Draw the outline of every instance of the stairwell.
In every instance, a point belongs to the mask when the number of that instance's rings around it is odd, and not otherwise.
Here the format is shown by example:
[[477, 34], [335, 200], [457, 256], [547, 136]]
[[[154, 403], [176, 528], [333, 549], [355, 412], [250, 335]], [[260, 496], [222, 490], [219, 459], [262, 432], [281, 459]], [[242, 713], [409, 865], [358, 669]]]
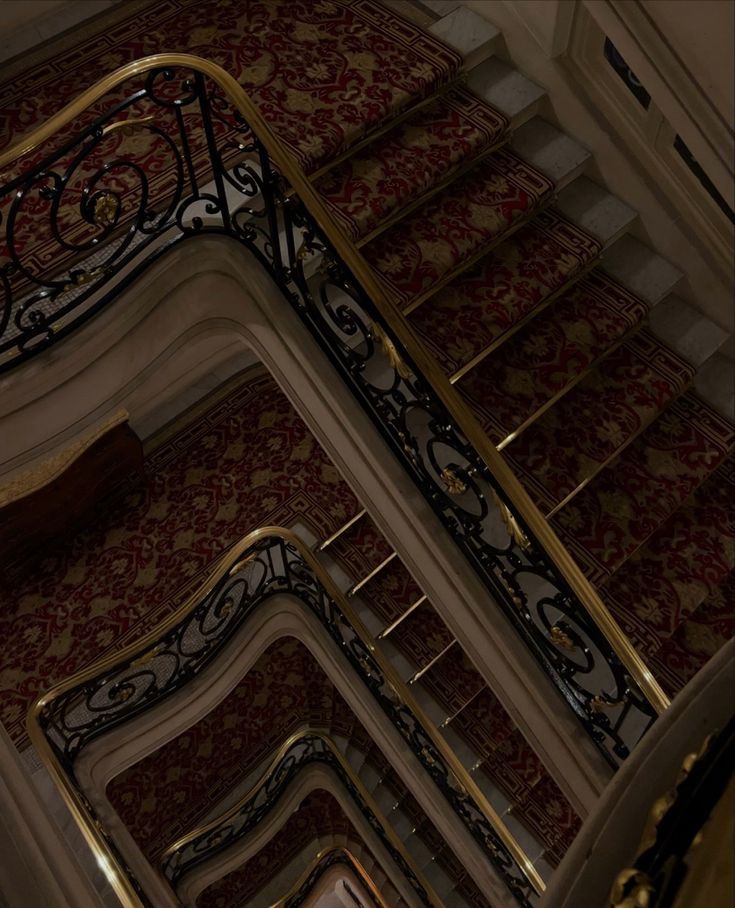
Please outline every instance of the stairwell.
[[[348, 236], [353, 239], [437, 366], [436, 380], [455, 386], [666, 690], [673, 696], [732, 634], [731, 604], [735, 596], [735, 427], [732, 422], [733, 366], [723, 352], [728, 336], [677, 294], [683, 272], [629, 234], [637, 213], [589, 177], [590, 154], [539, 115], [544, 91], [493, 54], [501, 36], [487, 21], [458, 4], [423, 0], [415, 4], [388, 3], [463, 55], [464, 69], [313, 171], [313, 183]], [[547, 881], [575, 835], [580, 820], [369, 515], [363, 509], [328, 538], [308, 540], [354, 605], [379, 646]], [[454, 855], [447, 854], [398, 777], [344, 737], [336, 742], [447, 906], [484, 904]], [[305, 851], [266, 892], [274, 900], [308, 865]], [[404, 904], [373, 862], [368, 864], [391, 906]], [[328, 835], [318, 846], [342, 841]], [[575, 645], [559, 636], [561, 648]]]

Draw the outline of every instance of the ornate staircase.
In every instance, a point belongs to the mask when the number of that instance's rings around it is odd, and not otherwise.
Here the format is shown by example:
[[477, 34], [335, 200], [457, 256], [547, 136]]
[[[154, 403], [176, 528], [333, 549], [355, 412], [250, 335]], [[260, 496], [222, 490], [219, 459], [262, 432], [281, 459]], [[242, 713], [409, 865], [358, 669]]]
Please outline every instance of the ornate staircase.
[[[476, 460], [432, 462], [447, 500], [470, 511], [476, 498], [497, 508], [479, 521], [504, 552], [509, 537], [528, 562], [510, 550], [509, 560], [520, 573], [537, 564], [536, 527], [552, 528], [664, 691], [673, 697], [732, 635], [735, 564], [735, 432], [722, 389], [722, 336], [674, 294], [681, 272], [625, 233], [636, 214], [584, 175], [589, 155], [537, 114], [543, 92], [493, 56], [498, 32], [455, 5], [433, 24], [427, 8], [442, 12], [442, 4], [424, 2], [411, 10], [445, 46], [372, 2], [344, 1], [290, 11], [281, 3], [270, 21], [253, 5], [253, 41], [263, 53], [247, 55], [219, 20], [197, 37], [202, 55], [216, 57], [251, 89], [263, 116], [309, 177], [310, 185], [341, 232], [365, 260], [391, 309], [383, 324], [368, 317], [365, 336], [386, 355], [370, 380], [394, 390], [416, 372], [414, 350], [421, 351], [424, 380], [443, 402], [459, 399], [488, 447], [495, 447], [538, 511], [533, 527], [482, 479]], [[375, 639], [375, 647], [401, 678], [542, 879], [548, 880], [580, 828], [580, 820], [516, 725], [367, 512], [360, 508], [341, 527], [308, 540]], [[10, 261], [3, 266], [5, 366], [37, 353], [73, 322], [76, 303], [83, 321], [134, 277], [161, 209], [131, 222], [124, 176], [111, 194], [77, 176], [65, 183], [87, 223], [61, 256], [48, 255], [55, 240], [31, 235], [60, 196], [47, 187], [26, 211], [14, 170], [1, 202]], [[339, 324], [343, 351], [359, 348], [361, 308], [350, 308], [350, 272], [335, 268], [334, 251], [282, 181], [259, 146], [242, 142], [243, 122], [228, 112], [186, 162], [192, 178], [213, 175], [202, 149], [212, 151], [215, 131], [223, 149], [215, 160], [211, 210], [228, 233], [251, 247], [277, 277], [286, 273]], [[390, 907], [410, 904], [347, 821], [308, 797], [263, 852], [206, 891], [196, 905], [269, 904], [297, 886], [319, 852], [349, 845]], [[339, 749], [434, 892], [429, 903], [485, 908], [490, 902], [380, 750], [330, 728]], [[614, 746], [596, 741], [612, 763], [624, 756], [646, 727], [640, 717], [618, 734], [638, 691], [608, 697], [584, 636], [564, 611], [548, 610], [542, 585], [533, 619], [551, 647], [582, 676], [590, 674], [601, 692], [584, 701], [589, 715], [610, 716]], [[319, 58], [326, 22], [346, 44], [352, 80], [342, 104], [317, 89], [333, 75], [334, 60]], [[182, 212], [150, 241], [151, 255], [212, 225], [207, 218]], [[161, 147], [132, 142], [136, 132], [90, 125], [95, 142], [120, 134], [118, 152], [150, 167]], [[384, 33], [407, 53], [405, 69], [378, 71], [371, 44]], [[397, 430], [410, 463], [422, 443], [431, 452], [435, 428]], [[267, 40], [278, 42], [292, 87], [274, 91]], [[104, 256], [132, 222], [132, 257], [113, 270]], [[196, 4], [181, 1], [182, 18], [166, 40], [184, 42]], [[527, 624], [518, 588], [501, 568], [506, 591]], [[74, 220], [74, 204], [55, 211], [63, 233]], [[334, 301], [321, 293], [327, 278], [345, 293]], [[223, 207], [223, 172], [238, 194]], [[159, 203], [173, 192], [165, 176], [158, 179]], [[123, 785], [141, 769], [136, 765], [111, 785]], [[271, 219], [269, 235], [256, 225], [263, 212]], [[277, 259], [281, 245], [290, 252], [287, 267]], [[29, 271], [18, 267], [24, 255], [35, 264]], [[406, 330], [414, 349], [400, 346]]]

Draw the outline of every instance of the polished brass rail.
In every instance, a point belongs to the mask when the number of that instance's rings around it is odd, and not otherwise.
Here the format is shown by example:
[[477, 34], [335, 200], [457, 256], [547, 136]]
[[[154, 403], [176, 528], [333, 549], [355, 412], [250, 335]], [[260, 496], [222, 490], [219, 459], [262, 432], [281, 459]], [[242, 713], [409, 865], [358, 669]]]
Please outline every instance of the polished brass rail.
[[125, 65], [104, 78], [24, 138], [0, 155], [0, 172], [50, 139], [82, 112], [123, 81], [158, 68], [188, 68], [211, 79], [240, 113], [264, 147], [273, 162], [332, 244], [341, 259], [363, 289], [419, 370], [430, 381], [437, 396], [469, 443], [482, 459], [544, 551], [607, 640], [621, 662], [654, 708], [660, 713], [669, 706], [669, 699], [633, 645], [613, 617], [598, 594], [495, 446], [488, 438], [469, 407], [416, 337], [406, 318], [390, 300], [383, 284], [354, 243], [344, 236], [309, 179], [283, 142], [278, 138], [253, 101], [235, 78], [219, 66], [203, 58], [186, 54], [156, 54]]
[[240, 84], [221, 67], [202, 58], [185, 54], [158, 54], [125, 65], [103, 79], [18, 143], [0, 155], [0, 171], [51, 138], [78, 115], [122, 81], [159, 67], [188, 67], [212, 79], [239, 111], [262, 143], [273, 161], [334, 246], [338, 254], [376, 306], [384, 319], [420, 370], [430, 380], [436, 393], [462, 432], [484, 461], [542, 547], [655, 709], [662, 712], [670, 701], [631, 642], [623, 632], [595, 590], [496, 448], [488, 438], [467, 404], [416, 338], [405, 317], [389, 299], [381, 282], [355, 245], [343, 235], [310, 181], [281, 140], [277, 137]]
[[417, 866], [403, 843], [394, 831], [372, 796], [367, 790], [362, 781], [328, 734], [306, 727], [291, 734], [280, 747], [264, 772], [254, 785], [226, 811], [206, 823], [199, 825], [164, 849], [157, 862], [161, 865], [190, 843], [235, 817], [243, 806], [256, 795], [259, 790], [264, 787], [289, 749], [300, 740], [307, 737], [320, 739], [330, 751], [351, 783], [357, 790], [360, 796], [380, 822], [384, 832], [391, 845], [402, 857], [432, 901], [438, 906], [441, 902], [428, 881]]
[[85, 800], [63, 768], [43, 731], [41, 719], [55, 699], [93, 679], [152, 651], [160, 639], [186, 617], [212, 591], [225, 575], [236, 573], [258, 542], [267, 538], [279, 538], [295, 549], [332, 600], [336, 602], [358, 636], [371, 653], [395, 695], [417, 718], [448, 768], [476, 804], [536, 892], [544, 892], [545, 884], [528, 856], [444, 738], [433, 725], [389, 661], [380, 653], [366, 627], [310, 548], [290, 530], [282, 527], [264, 527], [250, 533], [223, 556], [202, 587], [161, 623], [139, 639], [113, 654], [106, 656], [57, 685], [37, 699], [29, 711], [27, 723], [30, 738], [95, 856], [125, 908], [140, 908], [141, 901], [130, 878], [110, 848], [102, 832], [88, 810]]
[[358, 859], [344, 845], [321, 850], [312, 862], [305, 870], [288, 893], [269, 908], [286, 908], [289, 902], [302, 888], [306, 884], [310, 877], [325, 860], [333, 855], [341, 855], [346, 863], [353, 869], [359, 878], [361, 883], [369, 892], [374, 903], [381, 908], [389, 908], [364, 867]]

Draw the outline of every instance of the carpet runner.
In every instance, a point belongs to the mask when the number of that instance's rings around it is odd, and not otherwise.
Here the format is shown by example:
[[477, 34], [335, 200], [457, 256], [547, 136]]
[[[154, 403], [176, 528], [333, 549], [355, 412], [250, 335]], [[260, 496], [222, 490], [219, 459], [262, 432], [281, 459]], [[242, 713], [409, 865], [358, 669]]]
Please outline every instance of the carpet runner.
[[[454, 52], [372, 0], [327, 0], [317, 3], [166, 0], [143, 5], [94, 42], [61, 51], [44, 66], [13, 77], [0, 92], [0, 117], [9, 143], [115, 65], [150, 51], [187, 49], [216, 60], [248, 86], [264, 114], [308, 171], [347, 234], [364, 241], [361, 249], [390, 295], [472, 407], [481, 425], [506, 454], [576, 558], [629, 632], [650, 655], [656, 676], [674, 693], [733, 631], [735, 620], [727, 607], [735, 564], [728, 544], [715, 557], [711, 532], [705, 532], [712, 483], [730, 475], [735, 429], [687, 389], [692, 370], [644, 332], [646, 305], [607, 276], [597, 262], [600, 245], [553, 210], [554, 184], [512, 151], [494, 148], [508, 134], [502, 116], [452, 83], [461, 64]], [[194, 451], [167, 451], [153, 485], [114, 526], [99, 527], [55, 553], [12, 597], [0, 620], [4, 640], [19, 642], [3, 678], [3, 716], [19, 741], [25, 709], [37, 692], [159, 620], [201, 580], [215, 555], [249, 529], [266, 522], [306, 521], [323, 539], [360, 507], [295, 416], [286, 431], [275, 428], [287, 412], [272, 391], [247, 397], [204, 434]], [[489, 690], [467, 686], [451, 648], [422, 676], [456, 713], [455, 727], [485, 743], [488, 755], [481, 768], [516, 794], [524, 822], [548, 830], [547, 852], [558, 855], [576, 827], [573, 813], [557, 798], [542, 804], [534, 792], [548, 796], [554, 782], [540, 774], [513, 731], [499, 742], [481, 724], [505, 721]], [[417, 592], [396, 563], [391, 573], [374, 582], [380, 617], [394, 621]], [[407, 655], [416, 647], [418, 668], [444, 637], [428, 635], [429, 613], [417, 632], [394, 638]], [[56, 246], [35, 234], [33, 219], [25, 239], [38, 269], [48, 268]], [[374, 533], [371, 539], [348, 538], [354, 553], [365, 542], [364, 565], [378, 565], [387, 549]], [[635, 586], [650, 590], [682, 587], [685, 604], [662, 594], [647, 614]], [[258, 431], [271, 454], [254, 462], [250, 440]], [[358, 147], [353, 159], [343, 153], [380, 129], [383, 137]], [[698, 576], [711, 557], [719, 560], [705, 583]], [[683, 586], [704, 584], [694, 606]], [[158, 152], [142, 143], [137, 153], [150, 163]], [[165, 190], [167, 169], [160, 160], [154, 168]], [[687, 551], [678, 561], [666, 533]], [[408, 117], [393, 125], [391, 119], [415, 107]]]
[[[377, 572], [359, 591], [360, 600], [388, 627], [397, 622], [385, 637], [420, 674], [416, 682], [444, 709], [452, 727], [473, 746], [480, 758], [480, 770], [512, 803], [513, 818], [536, 838], [546, 861], [553, 867], [557, 864], [578, 831], [580, 820], [469, 659], [429, 601], [424, 596], [398, 558], [394, 558]], [[333, 542], [326, 551], [357, 584], [386, 561], [392, 550], [368, 515], [364, 515]], [[498, 726], [509, 741], [507, 759], [491, 760], [499, 739], [493, 727]], [[487, 738], [477, 738], [477, 730], [486, 727], [490, 719], [494, 723]], [[480, 718], [473, 710], [482, 703], [487, 713]]]

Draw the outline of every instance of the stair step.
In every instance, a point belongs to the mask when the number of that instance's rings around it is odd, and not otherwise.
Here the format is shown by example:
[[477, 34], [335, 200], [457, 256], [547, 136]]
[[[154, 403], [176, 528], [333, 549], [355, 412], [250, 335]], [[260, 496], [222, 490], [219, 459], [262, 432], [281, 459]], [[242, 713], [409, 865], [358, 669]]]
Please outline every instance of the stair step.
[[651, 331], [670, 347], [694, 366], [699, 367], [722, 346], [728, 338], [728, 333], [706, 317], [699, 311], [681, 298], [670, 295], [651, 312], [649, 324]]
[[397, 798], [387, 785], [383, 783], [376, 788], [372, 794], [374, 800], [380, 811], [385, 817], [389, 818], [392, 810], [397, 802]]
[[344, 231], [356, 240], [383, 229], [394, 215], [405, 215], [407, 207], [446, 181], [461, 167], [469, 165], [475, 157], [498, 144], [506, 133], [507, 119], [462, 86], [437, 96], [432, 103], [425, 105], [374, 141], [329, 170], [315, 181], [315, 187], [325, 200]]
[[358, 747], [351, 743], [350, 743], [344, 755], [347, 761], [357, 775], [359, 775], [362, 767], [366, 760], [366, 756], [362, 748]]
[[439, 897], [443, 898], [455, 888], [455, 881], [445, 870], [441, 865], [438, 859], [431, 860], [424, 866], [423, 871], [426, 878]]
[[603, 587], [603, 596], [619, 622], [644, 658], [654, 655], [717, 589], [729, 572], [735, 568], [735, 471], [730, 460], [719, 468], [627, 562]]
[[622, 236], [635, 221], [638, 215], [632, 208], [585, 176], [580, 176], [559, 193], [556, 206], [567, 218], [593, 235], [605, 246], [610, 245]]
[[731, 421], [735, 422], [735, 362], [718, 351], [706, 360], [697, 372], [694, 383], [697, 393], [722, 416]]
[[581, 280], [569, 291], [477, 366], [461, 378], [456, 384], [490, 438], [501, 447], [507, 444], [558, 398], [565, 393], [639, 324], [646, 314], [645, 304], [600, 274], [593, 273]]
[[621, 237], [603, 252], [602, 265], [605, 271], [627, 288], [646, 301], [651, 308], [655, 306], [676, 289], [683, 277], [683, 273], [672, 264], [627, 233]]
[[459, 644], [455, 643], [440, 656], [422, 676], [418, 685], [426, 689], [441, 706], [445, 716], [448, 712], [453, 715], [478, 694], [485, 686], [485, 682]]
[[693, 377], [693, 369], [647, 332], [640, 332], [631, 341], [621, 346], [523, 433], [505, 448], [505, 455], [540, 507], [548, 514], [566, 502], [599, 472], [649, 425], [672, 399], [684, 391]]
[[408, 216], [363, 247], [364, 255], [381, 277], [392, 296], [401, 301], [415, 305], [449, 281], [531, 217], [551, 198], [553, 183], [509, 151], [502, 149], [481, 160], [478, 165]]
[[416, 0], [415, 5], [425, 9], [438, 18], [445, 16], [451, 13], [462, 5], [461, 0]]
[[486, 356], [551, 302], [593, 264], [600, 249], [599, 243], [551, 209], [544, 211], [478, 262], [410, 313], [409, 320], [445, 373], [455, 381], [466, 371]]
[[428, 28], [428, 32], [443, 41], [463, 56], [465, 69], [471, 69], [492, 55], [500, 38], [500, 31], [483, 17], [464, 6], [460, 6], [441, 18]]
[[539, 117], [535, 117], [515, 131], [511, 141], [511, 147], [526, 161], [555, 183], [556, 192], [560, 191], [573, 180], [580, 176], [587, 162], [591, 157], [590, 152], [575, 141]]
[[513, 128], [517, 128], [537, 114], [546, 93], [544, 89], [527, 78], [517, 70], [504, 63], [494, 56], [473, 68], [469, 74], [467, 84], [476, 94], [509, 119]]
[[650, 660], [650, 666], [671, 696], [675, 695], [709, 659], [713, 657], [735, 634], [733, 618], [733, 603], [735, 599], [735, 571], [731, 571], [717, 589], [675, 633]]
[[412, 677], [415, 672], [415, 665], [410, 661], [406, 657], [391, 641], [391, 639], [381, 641], [380, 648], [402, 680], [406, 683]]
[[370, 794], [376, 789], [381, 780], [381, 773], [373, 764], [366, 760], [360, 767], [359, 775], [360, 779]]
[[469, 746], [462, 736], [457, 733], [451, 724], [441, 727], [440, 730], [447, 743], [465, 768], [470, 771], [474, 765], [475, 766], [480, 758], [475, 750]]
[[419, 867], [423, 867], [430, 862], [433, 855], [431, 851], [415, 831], [404, 839], [404, 844], [409, 853]]
[[430, 603], [426, 601], [405, 618], [391, 635], [390, 640], [415, 665], [415, 671], [423, 669], [445, 649], [454, 639], [451, 633]]
[[718, 467], [735, 445], [735, 429], [690, 391], [677, 400], [609, 466], [557, 513], [552, 522], [592, 581], [600, 582], [619, 568]]

